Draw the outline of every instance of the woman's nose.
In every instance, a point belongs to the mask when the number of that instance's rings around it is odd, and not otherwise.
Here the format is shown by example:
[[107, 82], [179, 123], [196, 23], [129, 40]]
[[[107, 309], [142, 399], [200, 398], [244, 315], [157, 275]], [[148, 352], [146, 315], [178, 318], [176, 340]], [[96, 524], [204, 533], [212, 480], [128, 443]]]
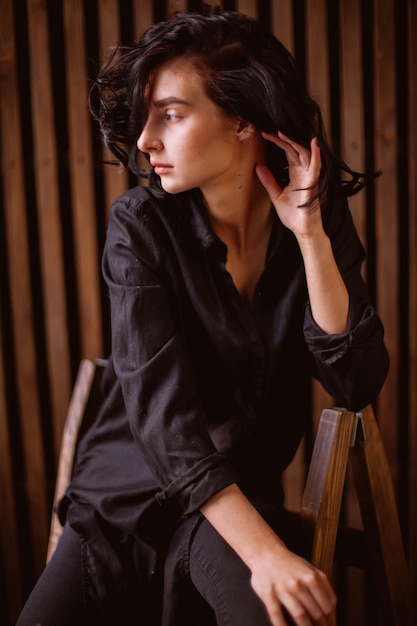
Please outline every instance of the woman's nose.
[[162, 146], [161, 141], [157, 137], [149, 121], [147, 121], [137, 141], [137, 145], [138, 149], [142, 152], [149, 153], [153, 151], [160, 150]]

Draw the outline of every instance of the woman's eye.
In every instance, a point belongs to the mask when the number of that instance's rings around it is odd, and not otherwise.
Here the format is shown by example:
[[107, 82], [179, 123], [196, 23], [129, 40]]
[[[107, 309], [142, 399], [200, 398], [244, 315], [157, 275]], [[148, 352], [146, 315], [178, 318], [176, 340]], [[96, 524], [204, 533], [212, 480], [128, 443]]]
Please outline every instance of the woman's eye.
[[179, 114], [167, 112], [165, 114], [165, 119], [169, 121], [178, 121], [180, 118]]

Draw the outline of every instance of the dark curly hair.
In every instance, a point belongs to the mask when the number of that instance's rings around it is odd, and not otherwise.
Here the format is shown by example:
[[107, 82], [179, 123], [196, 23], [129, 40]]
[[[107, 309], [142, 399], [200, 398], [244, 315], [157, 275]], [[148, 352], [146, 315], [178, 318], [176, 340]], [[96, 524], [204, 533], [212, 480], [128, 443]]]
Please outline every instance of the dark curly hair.
[[[324, 204], [330, 188], [349, 197], [365, 185], [366, 176], [352, 170], [333, 153], [325, 136], [320, 108], [307, 91], [299, 75], [293, 56], [275, 36], [264, 30], [256, 20], [238, 12], [206, 9], [201, 12], [179, 12], [147, 29], [139, 41], [131, 45], [116, 47], [95, 80], [90, 96], [90, 107], [94, 118], [98, 120], [104, 142], [122, 164], [137, 173], [137, 141], [147, 119], [147, 90], [152, 73], [166, 62], [181, 57], [192, 60], [197, 70], [203, 77], [208, 97], [230, 115], [237, 116], [252, 124], [261, 131], [275, 133], [279, 130], [303, 146], [308, 147], [312, 138], [317, 136], [322, 154], [322, 169], [318, 188], [312, 200], [319, 196]], [[282, 187], [288, 183], [287, 163], [283, 151], [270, 142], [266, 142], [266, 158], [268, 166]]]

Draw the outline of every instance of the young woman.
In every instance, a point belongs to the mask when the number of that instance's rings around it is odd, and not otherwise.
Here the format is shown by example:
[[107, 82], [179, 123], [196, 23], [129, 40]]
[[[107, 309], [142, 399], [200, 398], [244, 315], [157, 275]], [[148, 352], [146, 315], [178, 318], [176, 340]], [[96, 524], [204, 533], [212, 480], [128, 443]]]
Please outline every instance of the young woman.
[[376, 397], [385, 379], [388, 363], [381, 324], [372, 307], [359, 270], [364, 256], [345, 198], [363, 187], [363, 178], [335, 159], [324, 136], [319, 108], [304, 89], [288, 51], [253, 20], [235, 12], [184, 13], [151, 27], [136, 45], [119, 48], [98, 76], [91, 104], [106, 143], [123, 163], [135, 171], [138, 151], [148, 155], [152, 170], [148, 185], [131, 189], [114, 202], [102, 264], [111, 302], [112, 347], [100, 414], [80, 443], [73, 481], [58, 513], [66, 528], [56, 552], [31, 596], [17, 624], [83, 624], [216, 624], [224, 626], [335, 625], [336, 597], [326, 577], [303, 558], [303, 539], [293, 519], [284, 510], [280, 477], [296, 451], [308, 419], [310, 378], [316, 376], [339, 404], [356, 411]]

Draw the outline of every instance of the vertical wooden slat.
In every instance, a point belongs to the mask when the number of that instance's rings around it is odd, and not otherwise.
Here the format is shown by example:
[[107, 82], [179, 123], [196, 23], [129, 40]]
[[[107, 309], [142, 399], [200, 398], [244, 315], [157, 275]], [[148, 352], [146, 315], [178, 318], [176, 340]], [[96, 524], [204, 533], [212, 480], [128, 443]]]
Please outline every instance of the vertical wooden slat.
[[30, 73], [32, 100], [32, 117], [34, 138], [35, 158], [34, 166], [35, 170], [42, 276], [42, 285], [44, 298], [45, 328], [48, 372], [53, 422], [54, 446], [56, 460], [59, 453], [61, 433], [70, 395], [71, 381], [66, 294], [63, 245], [60, 218], [60, 204], [58, 183], [57, 158], [50, 62], [47, 9], [46, 0], [28, 0], [28, 20]]
[[327, 39], [327, 4], [325, 0], [306, 0], [306, 49], [307, 85], [312, 95], [318, 102], [321, 108], [326, 129], [329, 134], [331, 129], [330, 106], [329, 53]]
[[417, 311], [417, 178], [415, 174], [417, 170], [417, 43], [415, 35], [417, 31], [417, 3], [413, 0], [408, 0], [408, 31], [409, 53], [408, 73], [409, 95], [409, 152], [408, 157], [409, 167], [409, 286], [408, 318], [409, 322], [409, 412], [408, 416], [409, 466], [409, 482], [408, 542], [408, 555], [410, 575], [414, 585], [413, 591], [414, 605], [413, 620], [417, 624], [417, 501], [416, 497], [417, 485], [417, 344], [417, 325], [416, 321]]
[[396, 164], [397, 158], [396, 97], [395, 89], [396, 81], [395, 69], [394, 12], [394, 0], [382, 0], [374, 3], [375, 47], [375, 149], [377, 168], [383, 169], [383, 174], [376, 184], [376, 227], [377, 309], [384, 322], [386, 343], [391, 356], [391, 368], [379, 399], [378, 418], [390, 465], [394, 475], [394, 485], [397, 483], [396, 467], [398, 438], [398, 406], [397, 400], [399, 351], [398, 346], [398, 253], [398, 226], [397, 179]]
[[79, 305], [79, 321], [82, 356], [86, 358], [97, 358], [103, 355], [102, 316], [100, 297], [100, 264], [97, 239], [96, 204], [94, 185], [92, 148], [91, 141], [91, 123], [88, 108], [88, 84], [86, 43], [82, 0], [64, 0], [64, 22], [68, 100], [69, 156], [74, 232], [74, 238]]
[[[310, 92], [320, 105], [326, 130], [329, 136], [331, 127], [330, 112], [330, 89], [329, 62], [327, 42], [327, 16], [325, 0], [306, 0], [306, 51], [307, 86]], [[321, 385], [313, 380], [313, 415], [316, 427], [320, 415], [323, 408], [332, 406], [333, 401]]]
[[19, 557], [17, 515], [15, 500], [11, 449], [12, 445], [8, 420], [8, 415], [6, 399], [6, 378], [5, 365], [3, 361], [3, 337], [2, 326], [0, 326], [0, 452], [0, 547], [4, 568], [5, 578], [4, 582], [7, 601], [7, 611], [10, 623], [14, 621], [20, 609], [22, 602], [21, 573]]
[[[361, 0], [340, 0], [340, 9], [339, 20], [341, 37], [340, 44], [341, 94], [340, 102], [341, 126], [341, 157], [350, 167], [362, 172], [365, 170], [364, 102], [362, 66], [362, 45]], [[353, 570], [347, 572], [345, 595], [343, 599], [346, 612], [354, 619], [355, 626], [362, 626], [364, 618], [366, 579], [364, 572]], [[348, 471], [346, 479], [344, 509], [346, 525], [356, 528], [362, 527], [362, 520], [352, 473]], [[362, 242], [366, 247], [366, 196], [363, 191], [348, 199], [349, 204], [357, 230]], [[362, 271], [365, 275], [365, 264]]]
[[271, 2], [271, 30], [274, 34], [293, 55], [294, 53], [294, 35], [293, 12], [293, 0], [282, 0], [279, 2]]
[[[148, 27], [149, 26], [154, 23], [154, 19], [153, 2], [150, 0], [136, 0], [133, 5], [133, 17], [134, 31], [136, 38], [139, 38]], [[139, 153], [139, 169], [146, 171], [149, 167], [149, 163], [146, 157], [143, 153]], [[147, 179], [143, 178], [140, 182], [145, 186], [147, 183]]]
[[[341, 88], [341, 155], [343, 159], [351, 168], [361, 172], [365, 170], [364, 103], [362, 65], [361, 0], [340, 0], [340, 18], [341, 46], [340, 50]], [[366, 198], [364, 193], [359, 193], [349, 199], [349, 204], [358, 233], [364, 245], [366, 245]]]
[[258, 3], [254, 0], [237, 0], [236, 5], [236, 10], [242, 13], [252, 17], [257, 18], [258, 16]]
[[1, 163], [3, 178], [3, 193], [11, 305], [13, 320], [13, 344], [16, 369], [14, 373], [18, 395], [17, 402], [23, 440], [22, 442], [25, 466], [25, 495], [29, 513], [28, 528], [33, 546], [33, 559], [38, 572], [43, 568], [48, 527], [48, 509], [42, 433], [42, 424], [35, 343], [36, 332], [31, 294], [31, 286], [28, 229], [27, 225], [21, 126], [19, 94], [17, 81], [16, 52], [14, 37], [14, 19], [11, 0], [1, 0], [0, 56], [1, 60], [0, 87], [0, 106], [2, 150]]
[[147, 27], [154, 22], [153, 4], [151, 0], [134, 0], [133, 9], [133, 15], [134, 31], [137, 38], [139, 38]]
[[[120, 29], [119, 6], [118, 0], [102, 0], [98, 5], [99, 33], [99, 43], [100, 51], [104, 51], [120, 42]], [[108, 149], [103, 147], [103, 164], [105, 195], [105, 207], [107, 214], [113, 200], [127, 188], [128, 184], [127, 172], [120, 167], [112, 164], [114, 158]]]
[[183, 11], [187, 9], [187, 1], [185, 0], [167, 0], [166, 4], [167, 6], [167, 13], [169, 14], [175, 11]]
[[220, 1], [213, 0], [209, 0], [205, 3], [213, 7], [222, 6], [224, 2]]

